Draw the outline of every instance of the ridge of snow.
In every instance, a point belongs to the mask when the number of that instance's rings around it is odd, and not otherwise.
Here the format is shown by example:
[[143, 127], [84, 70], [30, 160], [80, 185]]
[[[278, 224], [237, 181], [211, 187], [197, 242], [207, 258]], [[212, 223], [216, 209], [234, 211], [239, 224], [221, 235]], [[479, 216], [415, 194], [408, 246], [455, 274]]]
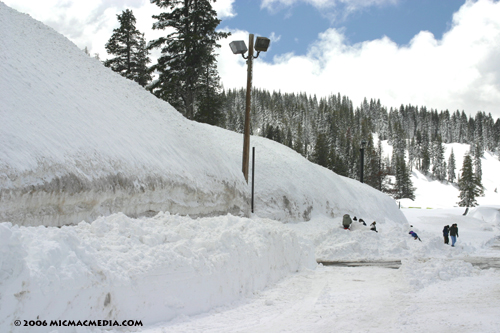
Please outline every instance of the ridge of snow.
[[[88, 56], [63, 36], [28, 16], [0, 4], [1, 40], [0, 54], [2, 75], [0, 79], [1, 96], [0, 153], [0, 220], [25, 225], [47, 225], [58, 226], [93, 220], [100, 216], [121, 212], [131, 216], [150, 216], [162, 211], [194, 216], [211, 216], [220, 214], [249, 215], [250, 190], [241, 173], [241, 158], [242, 136], [233, 132], [187, 120], [167, 103], [157, 98], [135, 83], [120, 76]], [[395, 220], [405, 220], [391, 198], [355, 181], [339, 176], [328, 170], [314, 165], [292, 150], [263, 138], [252, 137], [252, 144], [257, 147], [256, 186], [256, 202], [260, 216], [287, 221], [309, 220], [314, 214], [339, 215], [344, 213], [361, 214], [382, 221], [388, 216], [396, 216]], [[357, 195], [358, 191], [369, 193], [370, 200]]]

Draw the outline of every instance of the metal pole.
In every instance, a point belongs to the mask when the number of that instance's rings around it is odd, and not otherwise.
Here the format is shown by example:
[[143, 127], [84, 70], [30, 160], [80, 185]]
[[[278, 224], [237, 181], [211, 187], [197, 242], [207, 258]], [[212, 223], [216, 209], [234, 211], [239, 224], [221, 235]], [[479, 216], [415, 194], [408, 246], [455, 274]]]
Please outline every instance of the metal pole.
[[243, 164], [242, 168], [245, 179], [248, 184], [249, 155], [250, 139], [250, 120], [251, 98], [252, 74], [253, 57], [254, 47], [254, 35], [250, 33], [249, 38], [249, 45], [247, 65], [247, 81], [246, 100], [245, 123], [244, 133], [243, 156]]
[[254, 213], [254, 188], [255, 170], [255, 147], [252, 147], [252, 188], [251, 193], [252, 191], [251, 204], [251, 212]]
[[361, 158], [360, 175], [360, 182], [363, 183], [364, 181], [364, 152], [364, 148], [361, 148], [360, 150], [361, 154]]

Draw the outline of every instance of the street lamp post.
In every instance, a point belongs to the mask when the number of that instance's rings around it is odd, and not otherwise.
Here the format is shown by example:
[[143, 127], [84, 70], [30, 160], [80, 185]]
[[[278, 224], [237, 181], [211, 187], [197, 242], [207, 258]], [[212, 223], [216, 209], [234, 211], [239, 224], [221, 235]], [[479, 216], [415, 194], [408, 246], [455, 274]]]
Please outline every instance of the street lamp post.
[[364, 183], [364, 150], [366, 146], [367, 142], [364, 140], [361, 141], [360, 152], [360, 182], [363, 183]]
[[[248, 184], [249, 157], [250, 137], [250, 120], [251, 98], [252, 77], [253, 71], [253, 59], [258, 57], [261, 52], [266, 52], [271, 41], [265, 37], [257, 37], [254, 47], [254, 34], [249, 34], [249, 42], [248, 57], [243, 56], [247, 51], [246, 44], [242, 41], [234, 41], [229, 44], [233, 53], [236, 54], [241, 54], [244, 59], [247, 59], [247, 81], [246, 100], [245, 119], [244, 132], [243, 155], [242, 170], [246, 181]], [[258, 53], [254, 57], [254, 48]]]

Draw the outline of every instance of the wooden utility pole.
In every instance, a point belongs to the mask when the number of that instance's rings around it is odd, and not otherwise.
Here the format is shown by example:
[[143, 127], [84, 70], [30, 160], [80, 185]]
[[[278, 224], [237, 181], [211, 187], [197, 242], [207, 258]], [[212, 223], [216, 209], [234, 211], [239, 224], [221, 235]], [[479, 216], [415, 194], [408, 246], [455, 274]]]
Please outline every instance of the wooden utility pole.
[[250, 121], [251, 99], [251, 95], [253, 62], [254, 42], [254, 35], [250, 33], [249, 38], [249, 46], [247, 64], [247, 81], [246, 100], [245, 123], [244, 132], [243, 155], [243, 163], [242, 170], [246, 181], [248, 184], [249, 162], [250, 133]]

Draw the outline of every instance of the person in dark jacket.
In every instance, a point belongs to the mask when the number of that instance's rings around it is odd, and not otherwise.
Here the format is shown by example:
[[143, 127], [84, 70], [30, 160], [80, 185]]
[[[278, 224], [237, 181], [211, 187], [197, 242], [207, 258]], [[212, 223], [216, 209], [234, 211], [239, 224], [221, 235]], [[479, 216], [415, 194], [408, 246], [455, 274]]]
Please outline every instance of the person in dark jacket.
[[419, 239], [417, 240], [421, 241], [421, 240], [417, 234], [413, 231], [410, 231], [409, 233], [414, 239], [415, 240]]
[[444, 243], [447, 244], [449, 244], [449, 236], [448, 238], [449, 232], [449, 225], [446, 225], [443, 230]]
[[452, 245], [451, 245], [453, 248], [456, 242], [458, 236], [459, 238], [458, 232], [458, 228], [457, 224], [452, 224], [452, 225], [449, 229], [449, 233], [452, 241]]
[[378, 231], [376, 229], [376, 222], [374, 221], [370, 226], [370, 230], [374, 231], [378, 233]]

